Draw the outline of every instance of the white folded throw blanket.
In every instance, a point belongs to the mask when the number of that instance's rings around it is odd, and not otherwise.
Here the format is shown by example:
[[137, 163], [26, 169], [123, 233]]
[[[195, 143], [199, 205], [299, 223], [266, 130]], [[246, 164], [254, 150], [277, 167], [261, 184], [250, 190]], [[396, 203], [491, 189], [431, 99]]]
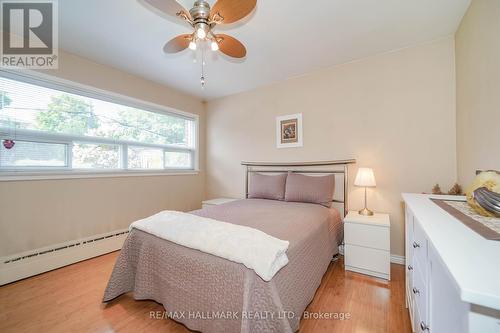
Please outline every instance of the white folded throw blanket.
[[265, 281], [270, 281], [279, 270], [288, 263], [287, 251], [289, 242], [271, 236], [259, 230], [249, 227], [237, 225], [178, 211], [163, 211], [152, 216], [132, 223], [130, 229], [135, 228], [180, 245], [195, 249], [239, 263], [244, 264], [247, 268], [252, 269]]

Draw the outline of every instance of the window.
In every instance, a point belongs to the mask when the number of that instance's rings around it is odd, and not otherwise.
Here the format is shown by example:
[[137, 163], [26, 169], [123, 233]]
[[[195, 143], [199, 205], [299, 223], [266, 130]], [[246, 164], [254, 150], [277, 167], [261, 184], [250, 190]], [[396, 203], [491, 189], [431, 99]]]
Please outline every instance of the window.
[[118, 169], [121, 167], [120, 158], [120, 146], [118, 145], [74, 142], [72, 148], [72, 167], [78, 169]]
[[0, 165], [0, 173], [12, 171], [80, 171], [91, 172], [108, 171], [195, 170], [197, 120], [196, 116], [179, 112], [167, 111], [160, 107], [130, 99], [100, 92], [78, 88], [43, 79], [0, 71]]
[[128, 147], [128, 153], [129, 167], [133, 169], [160, 169], [164, 167], [163, 155], [163, 151], [162, 149], [142, 147], [135, 146], [135, 147]]
[[171, 152], [165, 152], [165, 164], [167, 168], [185, 168], [192, 164], [191, 155], [191, 154], [185, 152], [179, 151], [175, 152], [169, 151]]
[[67, 167], [67, 145], [56, 143], [33, 142], [20, 140], [15, 142], [15, 147], [8, 149], [2, 145], [0, 152], [0, 165], [13, 168], [20, 167], [32, 168], [36, 167], [41, 168]]

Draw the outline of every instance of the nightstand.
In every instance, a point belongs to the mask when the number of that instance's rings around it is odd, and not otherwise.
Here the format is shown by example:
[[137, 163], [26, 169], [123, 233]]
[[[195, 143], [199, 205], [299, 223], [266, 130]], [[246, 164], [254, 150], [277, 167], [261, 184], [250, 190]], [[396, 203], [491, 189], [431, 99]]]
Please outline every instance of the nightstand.
[[240, 199], [228, 198], [217, 198], [215, 199], [214, 199], [202, 201], [202, 208], [206, 208], [212, 206], [218, 205], [234, 201], [238, 200]]
[[345, 269], [352, 271], [390, 280], [390, 220], [388, 214], [380, 214], [376, 213], [372, 216], [365, 216], [361, 215], [356, 211], [350, 211], [344, 219], [344, 259]]

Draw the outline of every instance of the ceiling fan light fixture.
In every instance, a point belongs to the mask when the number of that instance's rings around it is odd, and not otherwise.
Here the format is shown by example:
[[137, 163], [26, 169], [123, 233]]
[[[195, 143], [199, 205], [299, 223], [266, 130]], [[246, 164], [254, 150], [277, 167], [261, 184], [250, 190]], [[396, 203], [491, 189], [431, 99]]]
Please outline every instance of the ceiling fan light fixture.
[[209, 28], [207, 24], [203, 23], [198, 23], [195, 25], [196, 31], [196, 37], [200, 39], [205, 39], [207, 35]]
[[198, 28], [196, 33], [198, 38], [200, 39], [204, 39], [206, 36], [206, 31], [205, 33], [204, 29], [200, 28]]
[[[192, 8], [188, 10], [178, 3], [178, 0], [139, 0], [137, 1], [144, 2], [163, 13], [172, 16], [182, 19], [186, 23], [188, 23], [193, 30], [189, 33], [178, 35], [167, 42], [163, 47], [163, 51], [168, 54], [178, 53], [188, 48], [194, 51], [198, 49], [198, 42], [201, 41], [200, 47], [202, 60], [201, 63], [201, 74], [200, 81], [203, 89], [205, 85], [204, 60], [206, 44], [210, 43], [210, 47], [213, 52], [218, 51], [232, 58], [244, 58], [246, 55], [246, 49], [244, 45], [235, 38], [224, 34], [215, 34], [213, 31], [216, 26], [220, 24], [229, 24], [239, 21], [251, 13], [256, 7], [257, 0], [213, 0], [214, 4], [212, 8], [207, 0], [196, 0]], [[196, 59], [192, 59], [194, 63], [197, 63]]]
[[214, 51], [215, 51], [219, 50], [219, 46], [217, 42], [214, 39], [211, 43], [211, 50]]

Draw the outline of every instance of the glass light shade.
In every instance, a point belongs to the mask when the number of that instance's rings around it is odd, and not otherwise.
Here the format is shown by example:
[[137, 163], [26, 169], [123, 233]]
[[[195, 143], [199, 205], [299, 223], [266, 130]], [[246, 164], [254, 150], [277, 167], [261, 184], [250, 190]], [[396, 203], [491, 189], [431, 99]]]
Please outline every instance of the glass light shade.
[[195, 41], [191, 41], [189, 44], [189, 49], [194, 50], [196, 50], [197, 46]]
[[205, 25], [199, 25], [196, 31], [196, 35], [199, 39], [203, 39], [207, 36], [207, 32], [205, 30]]
[[355, 186], [366, 187], [375, 187], [376, 183], [373, 171], [371, 168], [359, 168], [356, 176], [354, 184]]
[[211, 49], [212, 51], [216, 51], [219, 50], [219, 47], [217, 42], [213, 41], [211, 43]]

